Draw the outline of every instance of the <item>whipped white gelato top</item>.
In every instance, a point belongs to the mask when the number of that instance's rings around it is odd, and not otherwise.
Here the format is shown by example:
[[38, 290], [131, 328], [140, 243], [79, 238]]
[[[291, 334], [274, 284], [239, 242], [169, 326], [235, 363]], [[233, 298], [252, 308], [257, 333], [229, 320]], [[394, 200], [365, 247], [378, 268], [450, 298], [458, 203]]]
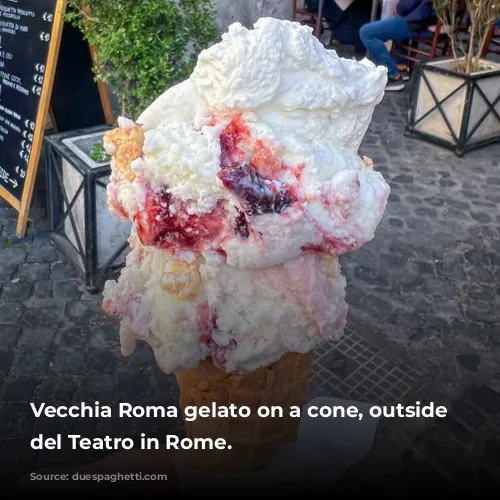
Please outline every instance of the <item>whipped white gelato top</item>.
[[319, 40], [311, 35], [311, 29], [296, 23], [269, 18], [260, 18], [251, 31], [237, 23], [231, 25], [221, 42], [200, 53], [196, 68], [188, 81], [170, 89], [142, 114], [138, 121], [148, 130], [166, 122], [198, 122], [211, 113], [254, 112], [254, 122], [267, 126], [279, 137], [291, 135], [305, 142], [337, 140], [356, 153], [369, 125], [374, 108], [383, 98], [387, 77], [386, 67], [375, 67], [368, 59], [361, 62], [341, 58], [332, 50], [326, 50]]

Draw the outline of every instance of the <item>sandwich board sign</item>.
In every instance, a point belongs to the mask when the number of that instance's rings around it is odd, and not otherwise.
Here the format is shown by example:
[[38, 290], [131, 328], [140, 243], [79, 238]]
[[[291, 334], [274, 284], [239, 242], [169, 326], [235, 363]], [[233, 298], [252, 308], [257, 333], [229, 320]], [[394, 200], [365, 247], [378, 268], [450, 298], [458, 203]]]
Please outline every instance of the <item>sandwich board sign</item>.
[[19, 212], [16, 235], [24, 238], [48, 116], [54, 132], [64, 132], [115, 122], [109, 93], [105, 84], [95, 82], [93, 70], [97, 54], [95, 48], [89, 46], [77, 28], [63, 22], [67, 0], [0, 0], [0, 196]]
[[44, 136], [63, 25], [63, 19], [66, 5], [64, 0], [0, 0], [0, 196], [19, 212], [16, 234], [22, 238], [25, 234], [27, 222]]

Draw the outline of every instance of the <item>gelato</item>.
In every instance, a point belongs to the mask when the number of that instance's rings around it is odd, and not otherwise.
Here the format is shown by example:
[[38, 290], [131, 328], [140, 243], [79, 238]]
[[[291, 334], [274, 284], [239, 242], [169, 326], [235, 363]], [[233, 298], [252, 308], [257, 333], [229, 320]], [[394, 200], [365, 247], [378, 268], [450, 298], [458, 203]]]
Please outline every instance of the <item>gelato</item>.
[[118, 281], [106, 283], [104, 307], [109, 314], [122, 316], [121, 337], [123, 355], [131, 355], [137, 339], [150, 343], [160, 367], [167, 373], [197, 367], [200, 361], [210, 357], [218, 368], [233, 374], [250, 373], [283, 357], [287, 353], [307, 353], [320, 343], [340, 337], [346, 321], [345, 282], [336, 256], [357, 249], [372, 239], [385, 210], [390, 188], [368, 158], [361, 159], [357, 153], [375, 107], [383, 97], [387, 71], [366, 61], [345, 60], [325, 49], [306, 26], [263, 17], [250, 31], [236, 22], [220, 42], [201, 53], [191, 78], [167, 91], [136, 120], [119, 119], [119, 127], [105, 136], [105, 148], [113, 157], [108, 199], [110, 209], [118, 218], [134, 221], [127, 264]]

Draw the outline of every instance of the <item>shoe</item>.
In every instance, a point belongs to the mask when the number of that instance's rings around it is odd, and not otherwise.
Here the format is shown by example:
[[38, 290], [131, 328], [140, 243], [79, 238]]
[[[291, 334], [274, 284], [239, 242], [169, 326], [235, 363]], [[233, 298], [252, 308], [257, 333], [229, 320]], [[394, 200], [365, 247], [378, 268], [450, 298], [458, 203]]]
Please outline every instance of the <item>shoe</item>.
[[410, 73], [409, 68], [407, 65], [403, 64], [398, 64], [397, 67], [402, 77], [403, 81], [409, 81], [410, 79]]
[[386, 86], [386, 91], [400, 91], [404, 89], [405, 88], [405, 84], [401, 75], [397, 78], [388, 77], [388, 82]]

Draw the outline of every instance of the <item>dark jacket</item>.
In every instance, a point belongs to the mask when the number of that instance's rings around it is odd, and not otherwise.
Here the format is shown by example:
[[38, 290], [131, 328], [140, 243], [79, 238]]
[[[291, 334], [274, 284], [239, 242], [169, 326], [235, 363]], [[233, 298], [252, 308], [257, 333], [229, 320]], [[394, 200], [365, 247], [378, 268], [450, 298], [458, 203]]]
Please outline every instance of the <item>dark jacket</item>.
[[397, 6], [397, 14], [406, 20], [411, 30], [416, 31], [423, 30], [437, 22], [436, 16], [432, 6], [431, 0], [400, 0]]

